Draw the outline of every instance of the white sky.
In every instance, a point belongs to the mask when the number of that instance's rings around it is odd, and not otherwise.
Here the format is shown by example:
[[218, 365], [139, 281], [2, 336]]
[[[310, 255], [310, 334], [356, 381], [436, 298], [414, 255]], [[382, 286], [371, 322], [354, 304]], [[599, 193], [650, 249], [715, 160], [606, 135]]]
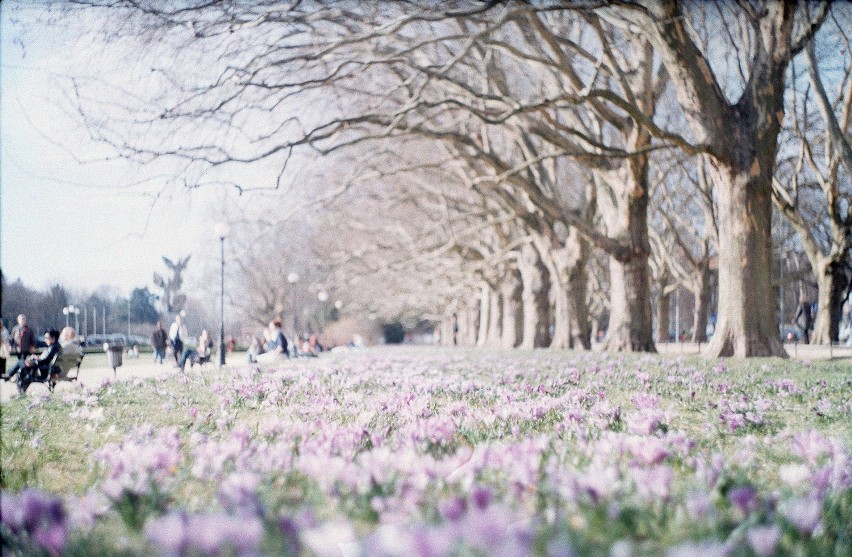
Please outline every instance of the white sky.
[[197, 290], [203, 271], [218, 259], [218, 242], [213, 229], [224, 202], [222, 191], [172, 188], [154, 202], [151, 194], [163, 186], [162, 180], [155, 179], [139, 187], [126, 186], [144, 176], [145, 171], [124, 161], [83, 163], [73, 157], [98, 158], [98, 146], [90, 144], [85, 131], [75, 127], [73, 120], [58, 107], [55, 78], [73, 59], [74, 48], [57, 35], [56, 28], [29, 33], [23, 45], [10, 22], [10, 2], [2, 2], [2, 65], [0, 79], [0, 264], [8, 281], [19, 279], [29, 286], [42, 289], [56, 282], [75, 290], [92, 290], [103, 284], [116, 286], [123, 295], [135, 287], [150, 286], [153, 271], [166, 272], [161, 255], [173, 259], [194, 253], [186, 274], [188, 291]]

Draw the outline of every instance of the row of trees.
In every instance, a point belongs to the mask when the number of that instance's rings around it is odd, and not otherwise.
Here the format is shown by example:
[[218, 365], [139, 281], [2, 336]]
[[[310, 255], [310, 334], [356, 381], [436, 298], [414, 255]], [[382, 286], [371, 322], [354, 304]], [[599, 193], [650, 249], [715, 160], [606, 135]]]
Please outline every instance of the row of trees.
[[[15, 323], [18, 314], [27, 315], [29, 325], [38, 331], [54, 328], [61, 329], [65, 324], [66, 317], [63, 313], [63, 309], [74, 304], [81, 312], [76, 318], [82, 334], [93, 333], [114, 333], [127, 331], [128, 310], [132, 324], [155, 324], [159, 316], [152, 304], [153, 297], [147, 288], [137, 288], [133, 290], [130, 298], [118, 296], [111, 288], [103, 286], [98, 288], [93, 292], [72, 292], [60, 284], [54, 284], [44, 291], [26, 285], [19, 279], [9, 283], [3, 275], [2, 282], [2, 313], [4, 324], [10, 329]], [[75, 325], [75, 316], [70, 316], [70, 324]]]
[[816, 342], [836, 339], [850, 260], [850, 153], [848, 129], [852, 100], [848, 35], [852, 14], [847, 4], [758, 1], [533, 2], [371, 3], [186, 2], [177, 8], [127, 0], [83, 0], [57, 7], [62, 18], [96, 23], [97, 38], [113, 45], [146, 43], [137, 67], [151, 70], [145, 80], [126, 80], [120, 102], [97, 81], [73, 83], [72, 103], [93, 136], [129, 159], [172, 163], [184, 184], [224, 183], [247, 190], [235, 177], [247, 170], [270, 175], [272, 185], [287, 189], [294, 161], [315, 170], [295, 189], [304, 203], [290, 203], [278, 221], [303, 206], [323, 206], [324, 226], [310, 233], [331, 282], [364, 307], [387, 316], [418, 316], [446, 322], [455, 314], [466, 338], [479, 344], [588, 347], [595, 318], [606, 320], [608, 350], [654, 351], [653, 302], [657, 301], [657, 328], [663, 328], [667, 296], [679, 285], [695, 294], [695, 332], [702, 331], [715, 293], [718, 317], [708, 353], [714, 356], [786, 355], [778, 335], [773, 258], [773, 206], [788, 221], [811, 264], [819, 294]]

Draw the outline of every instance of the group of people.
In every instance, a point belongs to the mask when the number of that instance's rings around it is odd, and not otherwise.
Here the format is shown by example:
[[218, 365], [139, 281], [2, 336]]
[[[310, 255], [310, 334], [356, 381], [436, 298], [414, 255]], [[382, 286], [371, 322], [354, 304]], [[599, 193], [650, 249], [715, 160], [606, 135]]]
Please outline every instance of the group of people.
[[270, 321], [267, 327], [262, 331], [262, 338], [253, 336], [247, 352], [248, 363], [271, 363], [281, 359], [293, 357], [317, 357], [324, 348], [314, 334], [308, 335], [305, 340], [296, 334], [291, 345], [287, 339], [282, 329], [282, 320], [277, 317]]
[[67, 326], [60, 332], [55, 329], [50, 329], [44, 333], [44, 348], [38, 353], [35, 331], [27, 324], [26, 315], [22, 314], [17, 316], [17, 324], [12, 330], [10, 335], [3, 326], [2, 351], [7, 355], [17, 354], [18, 360], [8, 373], [3, 374], [3, 379], [10, 381], [17, 376], [21, 381], [28, 383], [34, 380], [46, 381], [52, 365], [56, 365], [59, 373], [55, 379], [62, 379], [76, 364], [83, 352], [74, 327]]
[[202, 330], [195, 347], [190, 346], [187, 342], [190, 337], [186, 326], [183, 322], [182, 314], [177, 314], [174, 321], [171, 325], [168, 332], [163, 328], [162, 322], [158, 321], [151, 337], [155, 361], [163, 365], [166, 355], [167, 349], [171, 347], [176, 366], [185, 371], [186, 362], [195, 363], [205, 363], [209, 361], [212, 355], [214, 344], [212, 338], [206, 329]]

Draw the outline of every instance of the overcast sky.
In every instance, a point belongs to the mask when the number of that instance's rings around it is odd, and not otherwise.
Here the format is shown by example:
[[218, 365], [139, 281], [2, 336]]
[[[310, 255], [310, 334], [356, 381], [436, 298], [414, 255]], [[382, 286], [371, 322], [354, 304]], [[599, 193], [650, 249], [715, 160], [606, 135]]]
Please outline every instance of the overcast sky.
[[60, 107], [57, 81], [67, 78], [68, 68], [86, 67], [86, 60], [74, 60], [74, 44], [60, 36], [55, 28], [46, 31], [33, 26], [24, 37], [10, 19], [28, 14], [11, 13], [11, 2], [0, 3], [2, 14], [2, 58], [0, 124], [2, 163], [0, 170], [2, 237], [0, 243], [0, 264], [8, 281], [20, 278], [27, 285], [41, 289], [58, 282], [73, 289], [92, 290], [103, 284], [116, 286], [125, 295], [134, 287], [150, 286], [153, 271], [165, 272], [162, 255], [175, 259], [191, 253], [195, 254], [186, 274], [188, 289], [198, 289], [204, 267], [219, 251], [213, 227], [224, 203], [222, 190], [189, 190], [170, 188], [155, 201], [153, 194], [162, 190], [163, 180], [155, 177], [138, 186], [127, 186], [147, 176], [147, 170], [125, 162], [90, 162], [102, 158], [102, 152], [88, 141], [88, 137]]

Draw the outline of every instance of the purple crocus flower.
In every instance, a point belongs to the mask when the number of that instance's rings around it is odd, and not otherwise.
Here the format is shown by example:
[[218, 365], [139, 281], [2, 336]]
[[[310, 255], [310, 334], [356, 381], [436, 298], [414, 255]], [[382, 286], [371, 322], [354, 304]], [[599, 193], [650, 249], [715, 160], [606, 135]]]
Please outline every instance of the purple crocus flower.
[[14, 534], [22, 534], [31, 538], [37, 546], [45, 550], [52, 555], [60, 555], [66, 543], [68, 531], [65, 508], [62, 501], [37, 490], [28, 489], [16, 495], [5, 493], [0, 498], [2, 505], [0, 509], [0, 521]]
[[823, 501], [810, 497], [804, 498], [796, 498], [785, 501], [779, 507], [779, 513], [785, 518], [803, 535], [812, 535], [819, 525], [822, 517]]
[[741, 512], [746, 517], [759, 507], [759, 501], [756, 490], [750, 486], [746, 485], [736, 487], [730, 490], [727, 495], [728, 501]]
[[752, 550], [756, 553], [758, 557], [772, 557], [775, 553], [776, 548], [781, 536], [781, 530], [779, 526], [774, 524], [766, 526], [757, 526], [750, 529], [746, 534], [747, 541]]
[[493, 498], [493, 492], [489, 488], [480, 486], [473, 489], [471, 493], [471, 500], [478, 509], [484, 510], [489, 506]]
[[465, 500], [459, 497], [454, 497], [450, 499], [442, 502], [439, 506], [439, 510], [442, 516], [447, 520], [454, 522], [458, 521], [464, 514], [468, 505]]

